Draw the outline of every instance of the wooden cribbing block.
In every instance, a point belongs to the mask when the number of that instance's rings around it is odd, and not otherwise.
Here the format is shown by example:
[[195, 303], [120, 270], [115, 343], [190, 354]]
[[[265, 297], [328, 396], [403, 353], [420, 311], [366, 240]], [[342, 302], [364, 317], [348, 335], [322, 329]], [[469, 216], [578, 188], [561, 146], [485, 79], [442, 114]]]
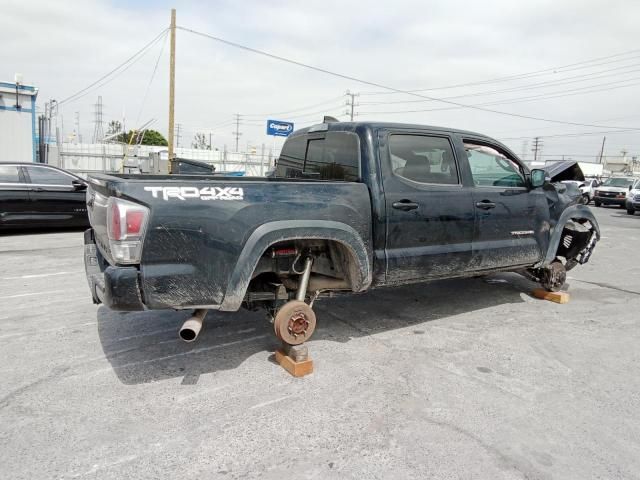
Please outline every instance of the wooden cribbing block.
[[546, 300], [561, 304], [569, 303], [570, 296], [568, 292], [550, 292], [545, 290], [541, 288], [533, 289], [533, 295], [537, 298]]
[[295, 377], [302, 377], [313, 373], [313, 361], [309, 358], [297, 362], [285, 354], [282, 350], [279, 349], [275, 351], [275, 358], [278, 364], [288, 372]]

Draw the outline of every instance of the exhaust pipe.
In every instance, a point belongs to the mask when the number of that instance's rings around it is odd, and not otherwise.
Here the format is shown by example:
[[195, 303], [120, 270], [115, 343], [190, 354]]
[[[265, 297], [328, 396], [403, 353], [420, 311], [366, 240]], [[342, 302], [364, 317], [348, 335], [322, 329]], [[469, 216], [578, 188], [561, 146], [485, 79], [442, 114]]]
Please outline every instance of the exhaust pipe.
[[179, 337], [184, 341], [189, 343], [196, 340], [202, 328], [203, 321], [208, 311], [207, 309], [195, 309], [193, 316], [186, 320], [183, 324], [179, 331]]

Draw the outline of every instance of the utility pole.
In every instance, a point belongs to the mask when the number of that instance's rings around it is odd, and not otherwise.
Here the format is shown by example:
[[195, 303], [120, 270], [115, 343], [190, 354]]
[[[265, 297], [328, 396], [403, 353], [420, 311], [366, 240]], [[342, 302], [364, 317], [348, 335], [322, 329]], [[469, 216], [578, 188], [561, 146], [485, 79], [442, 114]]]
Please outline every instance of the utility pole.
[[[180, 147], [180, 142], [182, 127], [183, 126], [179, 123], [175, 125], [175, 130], [174, 134], [175, 138], [175, 147], [178, 148]], [[175, 159], [175, 153], [174, 155], [173, 159], [174, 157]]]
[[345, 112], [345, 114], [350, 116], [350, 121], [354, 121], [354, 115], [358, 115], [354, 113], [354, 106], [358, 106], [355, 102], [355, 97], [359, 97], [359, 93], [353, 93], [348, 90], [347, 90], [345, 96], [349, 97], [346, 102], [346, 105], [351, 108], [349, 109]]
[[173, 169], [172, 162], [175, 157], [174, 148], [174, 130], [175, 100], [175, 52], [176, 30], [176, 10], [171, 8], [170, 39], [170, 69], [169, 92], [169, 111], [168, 140], [168, 160], [169, 174], [171, 174]]
[[236, 114], [236, 129], [232, 134], [236, 137], [235, 144], [235, 152], [239, 152], [239, 138], [242, 134], [239, 129], [241, 116], [240, 114]]
[[602, 161], [605, 144], [606, 138], [606, 136], [604, 136], [603, 139], [600, 153], [599, 158], [599, 164], [602, 164]]
[[542, 150], [543, 144], [541, 137], [534, 137], [533, 142], [532, 150], [534, 153], [534, 162], [537, 161], [539, 153]]
[[213, 150], [212, 147], [212, 134], [213, 133], [209, 132], [209, 150]]

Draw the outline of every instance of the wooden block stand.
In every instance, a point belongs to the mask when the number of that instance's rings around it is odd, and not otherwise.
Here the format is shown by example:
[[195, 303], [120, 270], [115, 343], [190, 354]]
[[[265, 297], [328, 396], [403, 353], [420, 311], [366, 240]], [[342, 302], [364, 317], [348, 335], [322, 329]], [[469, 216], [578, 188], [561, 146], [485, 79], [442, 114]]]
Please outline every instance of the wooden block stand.
[[568, 292], [550, 292], [545, 290], [541, 288], [535, 288], [532, 293], [535, 297], [541, 299], [561, 304], [569, 303], [570, 296]]
[[302, 377], [313, 373], [313, 362], [306, 353], [306, 346], [305, 349], [305, 354], [296, 356], [294, 355], [287, 355], [286, 350], [289, 349], [282, 348], [275, 351], [275, 358], [277, 363], [294, 377]]

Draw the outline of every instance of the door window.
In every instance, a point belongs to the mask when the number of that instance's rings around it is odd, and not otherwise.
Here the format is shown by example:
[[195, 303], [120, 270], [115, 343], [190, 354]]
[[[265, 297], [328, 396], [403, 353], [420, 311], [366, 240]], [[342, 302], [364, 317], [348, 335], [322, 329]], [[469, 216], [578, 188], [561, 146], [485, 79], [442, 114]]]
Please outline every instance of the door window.
[[459, 184], [459, 177], [450, 142], [447, 138], [405, 134], [392, 134], [389, 139], [390, 160], [393, 173], [398, 176], [418, 183], [454, 185]]
[[71, 186], [73, 178], [66, 174], [50, 168], [30, 167], [26, 167], [30, 179], [32, 184], [48, 185]]
[[20, 183], [19, 172], [18, 167], [14, 166], [4, 166], [0, 165], [0, 183]]
[[495, 148], [470, 142], [464, 142], [465, 150], [467, 154], [470, 167], [475, 186], [508, 187], [526, 187], [526, 184], [522, 169], [519, 165], [505, 154]]

